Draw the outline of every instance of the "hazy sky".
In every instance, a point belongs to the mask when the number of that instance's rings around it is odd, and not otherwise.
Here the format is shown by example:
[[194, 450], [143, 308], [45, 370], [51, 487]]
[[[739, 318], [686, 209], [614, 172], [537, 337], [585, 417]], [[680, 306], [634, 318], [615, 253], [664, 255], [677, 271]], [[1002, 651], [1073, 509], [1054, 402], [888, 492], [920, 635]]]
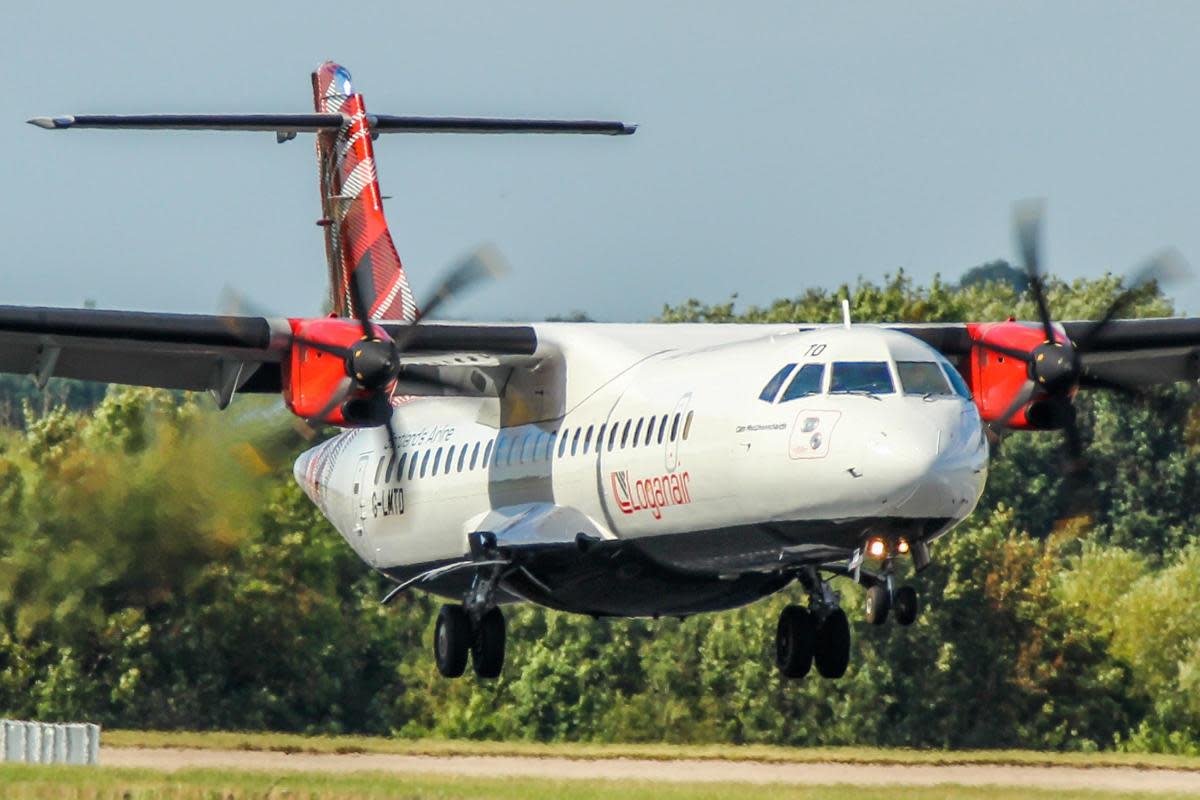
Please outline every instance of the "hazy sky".
[[[310, 111], [312, 67], [328, 57], [347, 65], [372, 112], [388, 113], [618, 118], [641, 126], [633, 137], [386, 136], [375, 147], [393, 233], [419, 297], [445, 265], [478, 242], [492, 240], [508, 255], [514, 274], [447, 311], [474, 319], [537, 319], [579, 308], [605, 320], [643, 320], [688, 297], [756, 303], [903, 267], [921, 281], [1011, 254], [1009, 214], [1015, 199], [1048, 198], [1048, 268], [1067, 277], [1121, 271], [1162, 245], [1175, 244], [1199, 267], [1200, 3], [714, 3], [688, 2], [352, 4], [348, 3], [22, 3], [6, 10], [0, 48], [11, 71], [0, 129], [4, 158], [0, 232], [6, 244], [0, 303], [77, 306], [90, 297], [103, 307], [211, 312], [228, 283], [282, 314], [312, 313], [326, 292], [312, 136], [278, 146], [271, 134], [48, 132], [23, 124], [31, 116], [89, 112]], [[1200, 312], [1199, 280], [1175, 291], [1183, 309]]]

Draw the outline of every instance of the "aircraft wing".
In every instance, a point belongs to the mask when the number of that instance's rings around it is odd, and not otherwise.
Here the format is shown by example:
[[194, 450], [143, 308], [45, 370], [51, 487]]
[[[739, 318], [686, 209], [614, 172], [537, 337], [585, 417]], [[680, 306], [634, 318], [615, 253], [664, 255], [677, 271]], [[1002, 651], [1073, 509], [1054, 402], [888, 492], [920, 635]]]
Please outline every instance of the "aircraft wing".
[[[222, 408], [235, 392], [276, 393], [282, 390], [281, 364], [293, 346], [289, 319], [243, 316], [156, 313], [87, 309], [0, 306], [0, 372], [31, 375], [41, 384], [54, 377], [185, 390], [213, 392]], [[459, 325], [423, 324], [408, 335], [405, 355], [415, 363], [452, 359], [529, 357], [537, 348], [536, 336], [531, 327], [515, 325]], [[392, 335], [401, 335], [408, 326], [386, 325]]]
[[[1109, 321], [1090, 344], [1087, 352], [1080, 353], [1083, 369], [1079, 386], [1087, 389], [1090, 381], [1108, 381], [1130, 386], [1200, 380], [1200, 317], [1122, 319]], [[983, 331], [990, 323], [927, 323], [887, 325], [924, 341], [952, 359], [963, 359], [970, 356]], [[1092, 321], [1069, 321], [1061, 323], [1061, 329], [1074, 343], [1086, 339], [1096, 323]]]

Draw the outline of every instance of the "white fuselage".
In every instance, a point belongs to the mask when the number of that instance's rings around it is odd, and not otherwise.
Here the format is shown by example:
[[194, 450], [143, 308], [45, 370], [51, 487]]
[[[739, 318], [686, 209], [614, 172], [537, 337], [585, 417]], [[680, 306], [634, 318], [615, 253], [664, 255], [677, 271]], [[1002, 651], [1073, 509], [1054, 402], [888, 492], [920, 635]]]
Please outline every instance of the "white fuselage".
[[[530, 584], [510, 590], [513, 595], [590, 613], [651, 614], [736, 605], [754, 598], [751, 576], [768, 576], [799, 564], [846, 559], [872, 534], [926, 542], [950, 529], [973, 511], [986, 481], [988, 448], [976, 406], [961, 390], [905, 392], [903, 380], [953, 369], [934, 349], [903, 333], [869, 326], [798, 331], [793, 326], [725, 326], [538, 324], [538, 356], [514, 367], [493, 396], [421, 398], [399, 403], [394, 415], [395, 443], [380, 429], [350, 430], [303, 454], [294, 468], [299, 482], [366, 563], [399, 578], [467, 558], [468, 534], [487, 530], [511, 547], [559, 546], [557, 554], [527, 572]], [[618, 577], [607, 584], [596, 556], [584, 576], [582, 547], [574, 564], [569, 545], [581, 538], [608, 544], [632, 581], [651, 572], [673, 587], [705, 584], [699, 604], [688, 604], [686, 587], [665, 595], [660, 610], [652, 596], [624, 602], [603, 594], [620, 591]], [[885, 365], [895, 391], [839, 393], [845, 364]], [[803, 396], [784, 400], [784, 392], [806, 364], [817, 381]], [[774, 400], [759, 398], [771, 377], [793, 363]], [[713, 596], [707, 583], [741, 585], [725, 602]]]

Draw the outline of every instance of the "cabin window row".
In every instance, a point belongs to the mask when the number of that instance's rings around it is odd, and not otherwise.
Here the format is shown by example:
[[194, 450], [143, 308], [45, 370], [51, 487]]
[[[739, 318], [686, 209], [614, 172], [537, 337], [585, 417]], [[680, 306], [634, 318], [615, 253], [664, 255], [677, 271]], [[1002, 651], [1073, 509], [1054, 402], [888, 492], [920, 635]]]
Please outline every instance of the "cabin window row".
[[446, 446], [418, 451], [393, 452], [380, 458], [375, 473], [375, 483], [415, 479], [498, 466], [529, 463], [592, 453], [598, 454], [605, 448], [610, 452], [619, 448], [652, 446], [689, 438], [694, 414], [689, 411], [686, 416], [679, 414], [647, 417], [615, 423], [565, 428], [559, 431], [503, 435], [489, 441]]

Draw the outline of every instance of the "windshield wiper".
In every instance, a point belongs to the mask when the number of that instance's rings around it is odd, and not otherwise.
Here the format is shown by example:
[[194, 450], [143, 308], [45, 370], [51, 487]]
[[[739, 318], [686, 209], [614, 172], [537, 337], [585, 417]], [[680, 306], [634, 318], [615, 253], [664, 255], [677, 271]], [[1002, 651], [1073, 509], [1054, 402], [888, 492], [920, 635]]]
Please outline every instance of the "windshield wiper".
[[882, 401], [881, 397], [873, 391], [865, 389], [844, 389], [842, 390], [838, 390], [830, 391], [830, 394], [848, 394], [868, 397], [878, 401]]

